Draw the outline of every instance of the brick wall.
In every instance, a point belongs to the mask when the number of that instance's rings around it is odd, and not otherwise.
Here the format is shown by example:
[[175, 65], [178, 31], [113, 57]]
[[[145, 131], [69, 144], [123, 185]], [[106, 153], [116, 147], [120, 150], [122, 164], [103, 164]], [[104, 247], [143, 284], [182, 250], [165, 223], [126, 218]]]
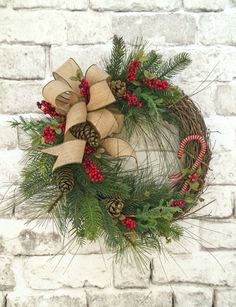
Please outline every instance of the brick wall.
[[[210, 186], [205, 196], [205, 202], [215, 199], [215, 203], [200, 212], [205, 217], [188, 220], [182, 223], [185, 229], [184, 237], [179, 244], [166, 245], [165, 255], [154, 254], [150, 262], [150, 270], [140, 273], [130, 264], [122, 267], [112, 262], [110, 255], [105, 252], [102, 257], [99, 242], [78, 250], [74, 245], [61, 260], [62, 240], [51, 224], [43, 227], [25, 224], [30, 209], [25, 205], [12, 212], [1, 213], [0, 222], [0, 306], [15, 307], [78, 306], [101, 307], [114, 306], [197, 307], [225, 307], [236, 306], [236, 230], [235, 207], [236, 177], [236, 0], [57, 0], [0, 0], [0, 174], [1, 185], [0, 196], [4, 195], [8, 182], [14, 183], [19, 177], [20, 161], [25, 140], [21, 133], [10, 128], [8, 120], [21, 113], [27, 116], [35, 112], [35, 101], [41, 100], [41, 87], [51, 76], [51, 71], [69, 57], [74, 57], [84, 69], [91, 63], [101, 63], [101, 59], [111, 46], [111, 39], [114, 33], [123, 35], [128, 40], [141, 34], [165, 55], [171, 55], [183, 50], [191, 54], [194, 63], [174, 81], [184, 88], [189, 95], [199, 87], [206, 89], [193, 96], [200, 106], [206, 118], [207, 125], [212, 131], [212, 141], [214, 145], [214, 155], [211, 166], [213, 170], [209, 176]], [[53, 260], [51, 254], [59, 253]]]

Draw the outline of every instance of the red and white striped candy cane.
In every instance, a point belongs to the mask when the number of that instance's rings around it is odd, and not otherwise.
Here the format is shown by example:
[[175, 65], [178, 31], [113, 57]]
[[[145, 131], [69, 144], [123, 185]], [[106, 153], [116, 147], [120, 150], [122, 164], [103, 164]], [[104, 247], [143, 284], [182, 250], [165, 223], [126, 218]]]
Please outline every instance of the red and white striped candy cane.
[[[196, 171], [197, 169], [200, 165], [206, 153], [207, 149], [207, 145], [205, 140], [203, 136], [199, 135], [189, 135], [189, 136], [185, 138], [180, 142], [178, 152], [178, 157], [180, 160], [183, 156], [185, 147], [187, 144], [188, 143], [192, 141], [197, 141], [200, 143], [201, 147], [197, 160], [196, 160], [191, 169], [192, 171]], [[189, 183], [186, 180], [182, 187], [180, 192], [184, 193], [184, 192], [188, 191], [189, 187]]]

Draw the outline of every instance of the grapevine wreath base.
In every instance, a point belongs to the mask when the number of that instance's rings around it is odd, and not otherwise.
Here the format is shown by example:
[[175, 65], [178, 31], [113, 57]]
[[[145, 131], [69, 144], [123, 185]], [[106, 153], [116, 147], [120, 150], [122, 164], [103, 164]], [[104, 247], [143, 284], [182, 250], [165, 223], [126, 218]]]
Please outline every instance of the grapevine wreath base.
[[[53, 73], [54, 79], [43, 88], [44, 100], [37, 103], [38, 108], [45, 114], [37, 120], [26, 120], [22, 118], [12, 122], [12, 126], [21, 128], [31, 137], [32, 143], [27, 152], [27, 162], [22, 172], [22, 179], [19, 185], [16, 204], [27, 202], [33, 209], [34, 214], [31, 218], [53, 218], [60, 231], [64, 235], [69, 234], [79, 245], [88, 240], [93, 241], [102, 237], [107, 248], [115, 253], [117, 257], [126, 254], [134, 256], [135, 260], [143, 261], [151, 249], [161, 249], [160, 239], [164, 238], [168, 241], [180, 239], [183, 229], [175, 222], [183, 217], [196, 204], [203, 190], [205, 178], [211, 156], [208, 139], [208, 132], [201, 114], [193, 101], [171, 82], [171, 78], [190, 64], [189, 54], [181, 53], [165, 61], [157, 51], [146, 51], [146, 44], [137, 40], [131, 47], [127, 47], [122, 38], [114, 36], [112, 49], [110, 57], [104, 61], [104, 70], [95, 65], [90, 66], [84, 75], [74, 60], [70, 59]], [[148, 150], [151, 143], [152, 150], [160, 157], [155, 161], [151, 161], [147, 153], [146, 164], [139, 165], [134, 139], [142, 142]], [[128, 159], [133, 159], [135, 166], [131, 168], [124, 167]], [[174, 161], [168, 158], [169, 151], [174, 153]], [[171, 125], [177, 129], [179, 133], [172, 133]]]

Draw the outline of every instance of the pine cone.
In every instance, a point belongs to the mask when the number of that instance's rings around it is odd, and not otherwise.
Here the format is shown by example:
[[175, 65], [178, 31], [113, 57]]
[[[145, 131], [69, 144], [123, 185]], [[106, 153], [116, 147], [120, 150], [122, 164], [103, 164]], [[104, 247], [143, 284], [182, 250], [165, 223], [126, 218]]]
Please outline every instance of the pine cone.
[[91, 147], [94, 148], [98, 147], [100, 142], [100, 138], [98, 133], [96, 130], [90, 123], [86, 122], [87, 123], [82, 123], [78, 125], [74, 126], [70, 129], [71, 134], [75, 137], [79, 139], [86, 140]]
[[121, 199], [117, 196], [113, 196], [107, 199], [106, 200], [106, 207], [108, 211], [112, 216], [117, 218], [121, 215], [124, 205]]
[[122, 80], [114, 80], [116, 81], [111, 81], [110, 83], [110, 87], [113, 94], [117, 99], [121, 98], [125, 95], [126, 91], [126, 83], [121, 81]]
[[55, 171], [55, 178], [59, 189], [62, 193], [66, 193], [70, 192], [73, 188], [74, 186], [74, 175], [72, 169], [66, 166], [63, 166]]

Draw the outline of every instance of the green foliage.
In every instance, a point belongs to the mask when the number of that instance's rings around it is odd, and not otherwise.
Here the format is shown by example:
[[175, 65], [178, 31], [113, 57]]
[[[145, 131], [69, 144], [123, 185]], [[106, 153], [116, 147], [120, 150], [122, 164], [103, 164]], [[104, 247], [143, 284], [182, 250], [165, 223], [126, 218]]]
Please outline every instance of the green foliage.
[[113, 46], [110, 57], [109, 59], [105, 61], [106, 69], [107, 72], [109, 73], [113, 80], [118, 80], [120, 76], [123, 64], [126, 54], [126, 45], [122, 37], [119, 37], [115, 35], [113, 39]]
[[172, 58], [168, 60], [163, 62], [159, 67], [157, 73], [157, 78], [164, 79], [162, 78], [169, 79], [173, 77], [180, 72], [186, 68], [191, 62], [191, 61], [190, 57], [188, 53], [183, 52], [176, 55]]
[[101, 210], [98, 199], [90, 195], [86, 195], [81, 199], [80, 203], [81, 207], [81, 211], [83, 218], [84, 222], [83, 225], [85, 237], [89, 240], [93, 241], [93, 240], [97, 239], [101, 232]]

